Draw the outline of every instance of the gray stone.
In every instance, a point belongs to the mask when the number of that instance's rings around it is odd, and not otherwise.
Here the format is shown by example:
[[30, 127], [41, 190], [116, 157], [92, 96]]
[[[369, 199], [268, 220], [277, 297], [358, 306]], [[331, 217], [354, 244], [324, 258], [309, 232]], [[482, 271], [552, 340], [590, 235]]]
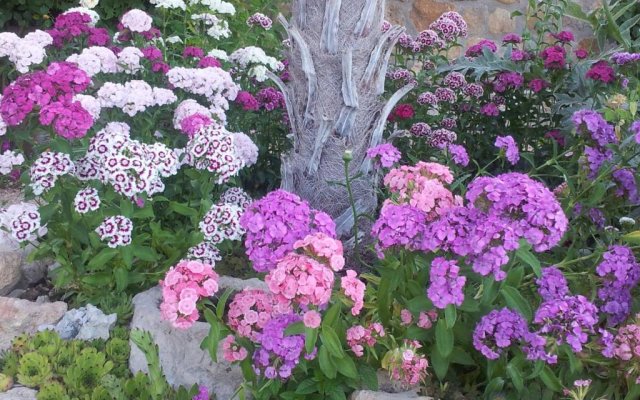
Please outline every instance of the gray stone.
[[420, 396], [416, 393], [411, 391], [402, 393], [392, 393], [380, 392], [364, 390], [359, 390], [361, 391], [356, 391], [350, 396], [350, 400], [402, 400], [406, 399], [425, 400], [434, 400], [432, 397]]
[[26, 300], [6, 297], [0, 297], [0, 351], [8, 349], [13, 338], [23, 333], [34, 333], [39, 325], [48, 324], [55, 324], [62, 318], [67, 309], [67, 304], [63, 302], [59, 302], [40, 304]]
[[0, 400], [36, 400], [37, 391], [35, 390], [24, 387], [17, 387], [3, 393], [0, 393]]
[[0, 295], [5, 295], [11, 292], [17, 286], [20, 281], [22, 276], [21, 269], [21, 265], [23, 260], [22, 251], [18, 249], [14, 249], [3, 245], [0, 249]]
[[55, 331], [64, 339], [78, 339], [82, 340], [105, 339], [109, 338], [110, 331], [115, 325], [117, 318], [117, 314], [106, 315], [101, 310], [90, 304], [86, 306], [76, 309], [69, 310], [55, 326], [43, 326], [38, 329], [51, 329]]
[[240, 291], [246, 288], [268, 290], [266, 283], [260, 279], [254, 278], [244, 280], [242, 279], [224, 276], [221, 276], [219, 280], [219, 287], [221, 291], [223, 291], [230, 288], [236, 291]]
[[[140, 329], [149, 332], [158, 346], [161, 366], [167, 380], [173, 386], [183, 385], [189, 387], [196, 383], [206, 385], [214, 392], [217, 399], [231, 399], [236, 389], [243, 381], [242, 373], [238, 366], [234, 366], [224, 361], [220, 351], [218, 357], [219, 363], [213, 363], [207, 351], [200, 350], [200, 344], [209, 331], [209, 325], [202, 322], [196, 322], [191, 328], [184, 330], [174, 328], [167, 322], [162, 320], [159, 309], [161, 301], [161, 290], [159, 286], [134, 296], [133, 302], [134, 312], [131, 324], [131, 329]], [[129, 365], [132, 372], [148, 371], [147, 363], [143, 353], [131, 342], [131, 352]]]

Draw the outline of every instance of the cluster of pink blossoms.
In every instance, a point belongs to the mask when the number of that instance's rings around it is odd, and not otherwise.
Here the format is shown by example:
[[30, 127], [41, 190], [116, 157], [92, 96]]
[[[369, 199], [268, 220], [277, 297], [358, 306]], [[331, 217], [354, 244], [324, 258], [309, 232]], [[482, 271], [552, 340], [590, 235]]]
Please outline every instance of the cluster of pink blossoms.
[[256, 13], [247, 19], [247, 25], [250, 26], [259, 26], [267, 30], [271, 29], [272, 25], [272, 21], [270, 18], [263, 14], [259, 13]]
[[405, 340], [404, 345], [387, 353], [383, 361], [383, 367], [389, 370], [391, 378], [402, 383], [407, 386], [414, 386], [418, 384], [426, 378], [427, 372], [428, 362], [425, 356], [417, 353], [417, 350], [422, 347], [417, 341], [411, 340]]
[[132, 240], [133, 223], [130, 219], [119, 215], [117, 216], [107, 217], [95, 230], [103, 241], [107, 241], [107, 245], [111, 248], [114, 248], [122, 246], [127, 246], [131, 244]]
[[390, 168], [397, 162], [401, 159], [401, 153], [396, 147], [389, 143], [385, 143], [369, 149], [367, 151], [367, 157], [376, 160], [376, 165], [386, 168]]
[[346, 330], [346, 337], [347, 343], [354, 354], [358, 357], [362, 357], [364, 354], [364, 345], [371, 347], [375, 346], [378, 339], [385, 336], [385, 331], [382, 325], [376, 322], [371, 324], [367, 329], [361, 325], [356, 325]]
[[236, 362], [244, 360], [248, 356], [248, 351], [243, 347], [236, 343], [234, 335], [229, 335], [222, 340], [222, 346], [223, 356], [226, 361], [231, 362]]
[[267, 322], [274, 316], [282, 314], [289, 314], [292, 308], [286, 303], [281, 302], [271, 293], [258, 289], [252, 289], [248, 288], [235, 295], [229, 307], [229, 311], [227, 315], [229, 326], [240, 336], [255, 340]]
[[351, 312], [353, 316], [359, 315], [364, 305], [364, 298], [366, 287], [365, 283], [358, 279], [356, 271], [352, 270], [346, 270], [346, 276], [341, 278], [341, 287], [344, 291], [345, 295], [354, 302]]
[[171, 268], [167, 273], [164, 280], [160, 281], [160, 285], [162, 289], [163, 300], [160, 306], [162, 318], [170, 322], [174, 326], [181, 329], [186, 329], [192, 326], [199, 318], [199, 313], [196, 306], [199, 299], [213, 296], [219, 289], [218, 283], [219, 275], [213, 271], [213, 266], [196, 261], [181, 261], [176, 266]]

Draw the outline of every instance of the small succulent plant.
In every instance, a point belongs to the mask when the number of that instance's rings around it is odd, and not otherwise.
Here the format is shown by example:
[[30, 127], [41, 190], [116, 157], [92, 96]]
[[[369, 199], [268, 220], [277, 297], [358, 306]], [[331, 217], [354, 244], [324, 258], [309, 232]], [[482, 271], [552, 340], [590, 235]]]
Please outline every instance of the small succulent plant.
[[33, 388], [41, 386], [52, 379], [52, 367], [47, 357], [37, 352], [31, 352], [24, 354], [20, 360], [17, 374], [18, 382], [25, 386]]

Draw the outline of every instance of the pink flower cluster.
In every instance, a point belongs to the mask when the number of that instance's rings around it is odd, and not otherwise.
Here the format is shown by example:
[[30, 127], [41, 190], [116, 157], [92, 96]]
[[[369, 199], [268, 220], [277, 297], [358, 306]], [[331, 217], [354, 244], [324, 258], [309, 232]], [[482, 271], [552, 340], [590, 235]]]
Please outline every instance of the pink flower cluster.
[[223, 357], [226, 361], [231, 362], [236, 362], [244, 360], [247, 356], [248, 352], [245, 348], [240, 345], [236, 343], [234, 335], [228, 335], [222, 342]]
[[459, 275], [460, 268], [455, 261], [448, 261], [442, 257], [437, 257], [432, 261], [430, 272], [430, 284], [427, 293], [429, 298], [437, 308], [444, 309], [449, 305], [461, 306], [464, 300], [464, 286], [466, 282], [466, 277]]
[[95, 230], [103, 241], [108, 240], [107, 245], [111, 248], [116, 248], [122, 246], [127, 246], [131, 244], [132, 240], [133, 223], [130, 219], [123, 216], [117, 216], [107, 217]]
[[272, 21], [270, 18], [263, 14], [259, 13], [256, 13], [247, 19], [247, 25], [250, 26], [259, 26], [267, 30], [271, 29], [272, 25]]
[[396, 147], [389, 143], [385, 143], [369, 149], [367, 151], [367, 157], [375, 160], [378, 165], [385, 168], [390, 168], [397, 162], [401, 159], [401, 153]]
[[293, 248], [297, 250], [301, 250], [305, 255], [312, 257], [337, 272], [343, 269], [345, 262], [342, 242], [321, 232], [317, 232], [308, 235], [304, 238], [295, 242]]
[[366, 287], [365, 283], [358, 279], [356, 271], [352, 270], [346, 270], [346, 276], [341, 278], [341, 287], [344, 291], [345, 295], [354, 302], [351, 312], [353, 316], [359, 315], [364, 305], [364, 298]]
[[385, 358], [386, 363], [392, 379], [401, 382], [407, 386], [414, 386], [418, 384], [426, 378], [427, 372], [428, 362], [425, 356], [417, 353], [417, 350], [422, 347], [417, 341], [411, 340], [405, 340], [404, 345], [389, 352]]
[[160, 283], [162, 290], [163, 300], [160, 306], [161, 314], [163, 319], [170, 322], [175, 328], [186, 329], [192, 326], [199, 319], [199, 313], [196, 306], [199, 299], [212, 296], [219, 290], [218, 281], [219, 277], [213, 270], [212, 266], [196, 261], [180, 261], [176, 266], [171, 268]]
[[229, 306], [229, 311], [227, 315], [229, 326], [239, 335], [255, 341], [265, 325], [273, 316], [291, 313], [291, 307], [287, 303], [279, 301], [279, 299], [271, 293], [258, 289], [247, 288], [235, 295]]
[[346, 330], [346, 337], [347, 343], [353, 353], [358, 357], [362, 357], [364, 354], [364, 345], [371, 347], [375, 346], [378, 339], [385, 336], [385, 331], [381, 323], [373, 323], [367, 328], [361, 325], [356, 325]]

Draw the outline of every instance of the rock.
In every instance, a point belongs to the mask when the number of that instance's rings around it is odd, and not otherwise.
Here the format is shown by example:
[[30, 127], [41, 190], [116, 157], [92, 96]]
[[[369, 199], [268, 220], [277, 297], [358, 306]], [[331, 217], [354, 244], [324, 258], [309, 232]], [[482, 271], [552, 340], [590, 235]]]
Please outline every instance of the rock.
[[[161, 290], [159, 286], [134, 296], [133, 303], [134, 311], [130, 329], [139, 329], [150, 332], [159, 348], [160, 362], [167, 381], [174, 386], [182, 385], [190, 388], [194, 384], [202, 384], [208, 386], [218, 399], [231, 399], [236, 389], [243, 381], [242, 373], [238, 366], [234, 366], [224, 361], [220, 353], [218, 357], [219, 363], [213, 363], [207, 351], [200, 350], [200, 344], [209, 331], [209, 324], [198, 322], [188, 330], [181, 330], [173, 328], [169, 323], [161, 319], [159, 308], [161, 300]], [[131, 342], [131, 351], [129, 366], [132, 372], [148, 371], [147, 363], [143, 353]]]
[[110, 330], [115, 326], [117, 318], [117, 314], [106, 315], [101, 310], [90, 304], [86, 305], [88, 306], [67, 311], [61, 320], [54, 326], [43, 326], [38, 329], [51, 329], [57, 332], [61, 338], [69, 340], [70, 339], [90, 340], [97, 339], [109, 339]]
[[356, 391], [350, 396], [350, 400], [403, 400], [407, 399], [426, 400], [435, 400], [431, 397], [421, 396], [414, 392], [394, 393], [395, 394], [389, 393], [372, 391], [364, 390], [359, 390], [361, 391]]
[[516, 27], [516, 23], [515, 19], [511, 19], [511, 12], [503, 8], [497, 8], [489, 15], [488, 24], [489, 28], [489, 32], [493, 34], [498, 34], [509, 33], [515, 31]]
[[67, 309], [67, 304], [63, 302], [59, 302], [40, 304], [20, 299], [4, 297], [0, 297], [0, 351], [8, 349], [13, 338], [23, 333], [34, 333], [39, 325], [48, 324], [54, 324], [62, 318]]
[[20, 387], [18, 388], [14, 388], [6, 392], [0, 394], [0, 400], [36, 400], [37, 391], [24, 387]]
[[455, 9], [451, 4], [439, 2], [435, 0], [416, 0], [414, 4], [410, 15], [413, 23], [417, 31], [419, 32], [428, 28], [429, 24], [438, 18], [442, 14], [447, 11], [454, 11]]
[[22, 251], [19, 249], [14, 249], [8, 246], [3, 245], [0, 249], [0, 295], [5, 295], [11, 292], [18, 284], [22, 278], [21, 266], [23, 259]]
[[25, 289], [23, 289], [17, 288], [19, 289], [15, 289], [8, 294], [7, 297], [17, 298], [21, 298], [21, 296], [25, 293]]
[[221, 276], [219, 280], [219, 287], [222, 292], [228, 288], [230, 288], [236, 291], [241, 291], [246, 288], [268, 290], [268, 288], [265, 282], [259, 279], [255, 278], [247, 279], [245, 280], [237, 278], [225, 276]]
[[518, 1], [520, 0], [496, 0], [503, 4], [510, 5], [516, 3], [520, 2]]
[[41, 304], [50, 302], [49, 296], [47, 295], [41, 295], [43, 296], [38, 296], [35, 301], [36, 303]]

